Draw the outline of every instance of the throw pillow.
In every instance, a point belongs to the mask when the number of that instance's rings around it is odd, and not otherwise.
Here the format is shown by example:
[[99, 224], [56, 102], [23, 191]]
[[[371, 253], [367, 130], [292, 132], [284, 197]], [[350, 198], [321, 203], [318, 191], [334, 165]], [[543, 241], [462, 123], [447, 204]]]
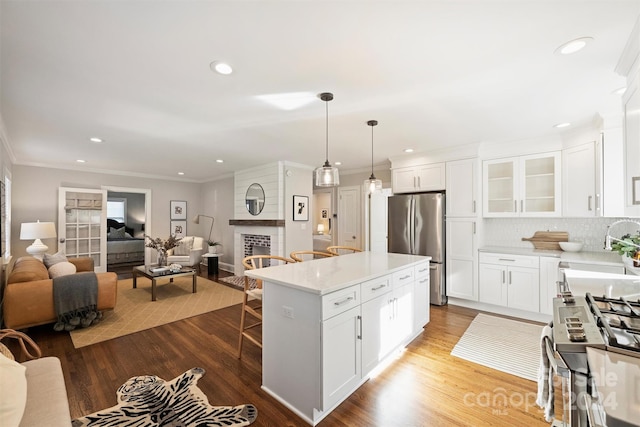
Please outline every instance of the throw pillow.
[[66, 255], [62, 252], [58, 252], [52, 255], [50, 255], [45, 253], [43, 257], [43, 261], [46, 267], [49, 268], [55, 264], [62, 262], [66, 262], [68, 260], [67, 259]]
[[55, 278], [76, 273], [76, 266], [69, 262], [60, 262], [50, 267], [48, 271], [51, 279], [55, 279]]
[[188, 237], [184, 237], [180, 240], [180, 244], [173, 250], [173, 255], [184, 256], [189, 256], [193, 246], [194, 239], [193, 235]]
[[110, 233], [109, 233], [111, 238], [125, 238], [125, 234], [126, 232], [125, 227], [120, 227], [122, 228], [116, 229], [112, 228]]
[[8, 358], [0, 353], [0, 378], [2, 378], [2, 387], [0, 387], [0, 419], [4, 425], [11, 426], [18, 426], [23, 416], [27, 398], [27, 382], [25, 373], [26, 367]]

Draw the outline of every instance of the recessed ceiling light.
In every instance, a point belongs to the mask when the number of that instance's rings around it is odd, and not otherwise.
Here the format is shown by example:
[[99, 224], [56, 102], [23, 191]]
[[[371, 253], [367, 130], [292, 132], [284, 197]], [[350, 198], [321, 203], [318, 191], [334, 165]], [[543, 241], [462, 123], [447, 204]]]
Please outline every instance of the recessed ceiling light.
[[182, 175], [181, 176], [185, 174], [184, 172], [178, 172], [178, 175]]
[[85, 160], [79, 159], [77, 160], [76, 161], [76, 162], [81, 163], [85, 163]]
[[572, 124], [568, 122], [563, 122], [565, 123], [560, 123], [553, 126], [556, 128], [563, 128], [568, 127]]
[[414, 150], [411, 148], [407, 148], [403, 150], [405, 153], [412, 153]]
[[612, 94], [617, 95], [622, 95], [626, 92], [627, 88], [626, 87], [622, 87], [613, 91]]
[[88, 140], [90, 140], [90, 142], [97, 143], [101, 143], [104, 141], [100, 138], [96, 137], [92, 137]]
[[563, 44], [556, 49], [555, 53], [559, 53], [564, 55], [568, 55], [579, 51], [583, 49], [589, 42], [593, 41], [593, 38], [589, 37], [583, 37], [576, 39], [572, 40]]
[[338, 161], [337, 161], [333, 163], [337, 166], [342, 165], [342, 162]]
[[232, 67], [228, 64], [224, 62], [219, 61], [215, 61], [210, 63], [210, 67], [212, 71], [216, 72], [223, 75], [228, 75], [232, 73], [233, 71]]
[[222, 163], [225, 161], [221, 159], [217, 159], [216, 162], [218, 163]]

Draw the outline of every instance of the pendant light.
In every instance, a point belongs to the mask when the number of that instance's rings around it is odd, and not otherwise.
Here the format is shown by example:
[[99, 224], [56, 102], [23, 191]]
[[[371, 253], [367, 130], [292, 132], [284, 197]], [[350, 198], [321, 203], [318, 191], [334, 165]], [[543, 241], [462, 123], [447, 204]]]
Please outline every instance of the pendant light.
[[371, 126], [371, 174], [368, 180], [365, 180], [365, 185], [368, 186], [370, 194], [382, 189], [382, 181], [376, 178], [373, 171], [373, 129], [379, 122], [375, 120], [368, 120], [367, 125]]
[[315, 185], [321, 187], [331, 187], [339, 185], [339, 172], [337, 168], [331, 166], [328, 160], [328, 102], [333, 100], [333, 93], [322, 93], [317, 96], [323, 101], [325, 101], [326, 109], [326, 160], [324, 165], [315, 169]]

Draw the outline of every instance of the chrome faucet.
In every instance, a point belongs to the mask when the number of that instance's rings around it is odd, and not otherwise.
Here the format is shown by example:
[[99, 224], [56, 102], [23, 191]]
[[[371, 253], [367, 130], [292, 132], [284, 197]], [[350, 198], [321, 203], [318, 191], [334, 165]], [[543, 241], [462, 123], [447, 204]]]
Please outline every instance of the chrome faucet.
[[[614, 241], [623, 242], [622, 239], [615, 238], [610, 235], [610, 231], [613, 226], [622, 223], [632, 223], [637, 224], [640, 230], [640, 221], [629, 219], [623, 219], [616, 221], [611, 224], [607, 227], [607, 233], [605, 239], [605, 245], [604, 250], [612, 250], [611, 243], [612, 239]], [[635, 244], [627, 241], [623, 241], [627, 245], [632, 246], [640, 248], [640, 245]]]

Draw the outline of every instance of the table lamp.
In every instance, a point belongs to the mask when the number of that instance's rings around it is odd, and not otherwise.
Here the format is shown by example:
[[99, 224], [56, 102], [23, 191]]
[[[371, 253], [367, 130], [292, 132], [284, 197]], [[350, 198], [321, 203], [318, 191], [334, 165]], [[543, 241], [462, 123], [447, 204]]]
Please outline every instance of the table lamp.
[[318, 234], [324, 234], [325, 229], [324, 224], [318, 224], [317, 226], [317, 230]]
[[40, 260], [43, 260], [43, 254], [49, 249], [46, 245], [42, 243], [41, 239], [56, 238], [56, 230], [54, 222], [42, 222], [38, 221], [34, 223], [22, 223], [20, 237], [21, 240], [29, 240], [34, 239], [34, 241], [26, 250], [27, 253]]

